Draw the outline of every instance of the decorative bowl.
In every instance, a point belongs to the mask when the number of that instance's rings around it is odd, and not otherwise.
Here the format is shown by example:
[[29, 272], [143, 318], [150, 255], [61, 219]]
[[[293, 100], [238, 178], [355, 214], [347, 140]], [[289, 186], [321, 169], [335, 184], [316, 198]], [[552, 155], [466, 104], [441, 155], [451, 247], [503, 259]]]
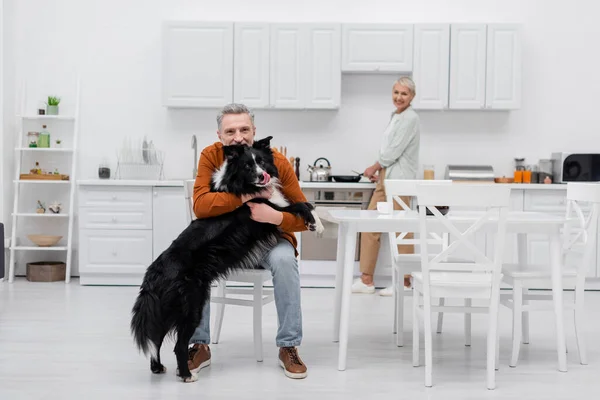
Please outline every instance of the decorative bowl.
[[46, 235], [38, 234], [29, 234], [31, 235], [27, 235], [27, 236], [32, 242], [41, 247], [48, 247], [52, 246], [56, 244], [61, 240], [63, 236]]

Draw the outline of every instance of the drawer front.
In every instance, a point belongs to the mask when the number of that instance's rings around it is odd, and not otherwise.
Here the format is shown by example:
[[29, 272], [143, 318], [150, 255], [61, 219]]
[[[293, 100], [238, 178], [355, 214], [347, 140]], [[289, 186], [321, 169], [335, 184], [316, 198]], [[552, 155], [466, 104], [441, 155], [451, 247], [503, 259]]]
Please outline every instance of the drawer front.
[[152, 261], [152, 231], [136, 230], [82, 230], [80, 234], [80, 273], [125, 273], [129, 274], [137, 272], [143, 274]]
[[79, 203], [80, 207], [106, 207], [112, 209], [117, 208], [140, 209], [152, 209], [151, 187], [145, 187], [92, 186], [80, 188], [79, 197]]
[[524, 211], [531, 211], [555, 213], [565, 214], [566, 210], [566, 191], [562, 190], [540, 190], [533, 192], [525, 192], [524, 203]]
[[[564, 216], [566, 212], [567, 199], [566, 196], [566, 190], [559, 190], [555, 191], [546, 190], [532, 193], [525, 193], [524, 206], [524, 211], [544, 212]], [[579, 203], [582, 211], [586, 216], [591, 210], [590, 203]]]
[[89, 207], [80, 209], [79, 222], [80, 229], [118, 229], [122, 230], [145, 229], [152, 229], [152, 209], [147, 207], [145, 208], [133, 208], [129, 209], [101, 207], [95, 208]]

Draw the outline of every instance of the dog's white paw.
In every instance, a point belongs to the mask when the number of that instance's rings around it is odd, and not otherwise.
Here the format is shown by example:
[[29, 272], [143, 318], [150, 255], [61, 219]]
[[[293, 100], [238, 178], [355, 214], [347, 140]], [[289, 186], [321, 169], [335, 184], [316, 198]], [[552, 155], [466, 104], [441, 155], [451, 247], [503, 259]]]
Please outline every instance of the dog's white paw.
[[323, 233], [325, 229], [319, 217], [315, 211], [313, 211], [311, 212], [315, 220], [315, 230], [317, 234], [319, 234]]
[[196, 382], [198, 380], [198, 376], [194, 374], [193, 373], [190, 377], [186, 378], [182, 378], [182, 379], [184, 383], [189, 383]]

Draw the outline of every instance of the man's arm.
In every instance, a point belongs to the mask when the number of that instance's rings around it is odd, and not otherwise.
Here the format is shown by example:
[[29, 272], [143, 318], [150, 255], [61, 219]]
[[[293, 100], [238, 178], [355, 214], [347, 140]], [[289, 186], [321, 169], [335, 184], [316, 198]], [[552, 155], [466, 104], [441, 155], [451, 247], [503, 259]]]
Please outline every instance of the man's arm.
[[197, 176], [195, 181], [193, 198], [194, 202], [194, 212], [197, 218], [206, 218], [220, 215], [234, 210], [242, 205], [242, 200], [237, 196], [229, 193], [215, 192], [210, 192], [210, 183], [214, 172], [218, 167], [202, 152], [199, 162]]
[[[300, 188], [298, 180], [290, 163], [288, 162], [283, 162], [282, 167], [278, 169], [282, 193], [291, 203], [306, 202], [307, 200]], [[279, 227], [286, 232], [299, 232], [307, 230], [307, 228], [303, 219], [292, 214], [291, 213], [283, 212], [283, 218]]]

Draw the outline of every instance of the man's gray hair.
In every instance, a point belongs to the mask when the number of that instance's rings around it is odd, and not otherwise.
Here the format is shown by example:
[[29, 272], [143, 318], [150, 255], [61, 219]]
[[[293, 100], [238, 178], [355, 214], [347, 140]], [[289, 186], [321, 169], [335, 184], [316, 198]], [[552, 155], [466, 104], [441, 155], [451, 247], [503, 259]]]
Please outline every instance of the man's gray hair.
[[236, 103], [232, 103], [224, 106], [216, 117], [219, 131], [221, 130], [222, 122], [224, 115], [231, 114], [247, 114], [250, 116], [253, 127], [254, 125], [254, 113], [249, 110], [248, 107], [243, 104]]
[[407, 87], [414, 96], [416, 93], [416, 86], [414, 82], [411, 78], [404, 76], [398, 79], [394, 82], [394, 86], [396, 84]]

